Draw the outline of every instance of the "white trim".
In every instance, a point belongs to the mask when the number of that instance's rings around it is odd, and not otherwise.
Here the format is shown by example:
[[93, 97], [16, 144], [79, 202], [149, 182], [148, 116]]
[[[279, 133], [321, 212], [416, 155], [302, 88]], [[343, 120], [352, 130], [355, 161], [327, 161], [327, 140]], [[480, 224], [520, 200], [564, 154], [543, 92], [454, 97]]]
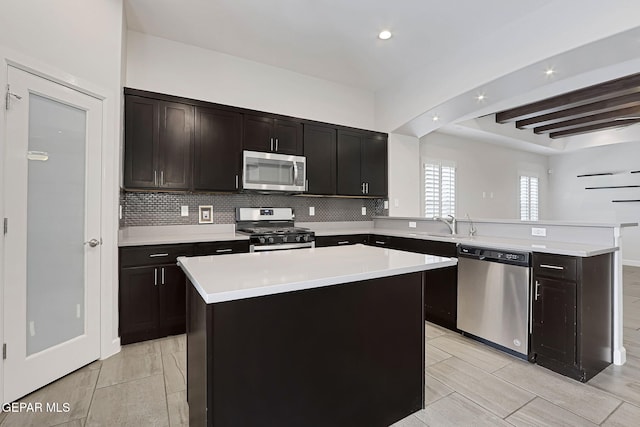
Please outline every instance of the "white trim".
[[627, 260], [623, 259], [622, 262], [623, 265], [636, 267], [640, 267], [640, 260]]
[[[619, 250], [613, 253], [614, 262], [613, 263], [613, 353], [613, 363], [616, 365], [623, 365], [626, 361], [626, 351], [623, 338], [624, 331], [623, 322], [623, 276], [622, 259], [621, 251]], [[622, 235], [620, 227], [614, 227], [613, 231], [614, 237], [614, 245], [618, 247], [622, 247]]]
[[[118, 312], [118, 255], [117, 251], [118, 225], [119, 186], [120, 178], [121, 114], [117, 114], [120, 110], [122, 94], [73, 75], [11, 49], [0, 45], [0, 81], [2, 104], [0, 118], [0, 164], [4, 166], [6, 133], [6, 111], [4, 107], [4, 95], [8, 81], [7, 69], [9, 65], [63, 85], [101, 100], [103, 104], [102, 152], [103, 156], [102, 171], [102, 200], [101, 204], [102, 218], [101, 230], [103, 242], [101, 253], [101, 297], [100, 358], [104, 359], [121, 351], [117, 322]], [[0, 359], [0, 402], [4, 402], [4, 363]], [[4, 181], [0, 173], [0, 212], [4, 218]], [[4, 310], [0, 304], [0, 343], [4, 342]], [[4, 286], [4, 268], [0, 261], [0, 300], [3, 300]], [[4, 260], [4, 235], [0, 232], [0, 260]]]

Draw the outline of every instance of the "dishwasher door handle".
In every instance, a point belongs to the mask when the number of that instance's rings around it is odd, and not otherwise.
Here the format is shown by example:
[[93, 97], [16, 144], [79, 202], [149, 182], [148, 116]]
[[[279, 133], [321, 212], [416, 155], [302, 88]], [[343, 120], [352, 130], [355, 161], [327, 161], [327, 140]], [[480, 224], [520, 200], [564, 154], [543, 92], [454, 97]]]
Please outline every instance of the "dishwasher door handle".
[[535, 289], [534, 293], [535, 297], [535, 301], [537, 301], [540, 295], [538, 290], [539, 290], [540, 283], [536, 280], [535, 283]]

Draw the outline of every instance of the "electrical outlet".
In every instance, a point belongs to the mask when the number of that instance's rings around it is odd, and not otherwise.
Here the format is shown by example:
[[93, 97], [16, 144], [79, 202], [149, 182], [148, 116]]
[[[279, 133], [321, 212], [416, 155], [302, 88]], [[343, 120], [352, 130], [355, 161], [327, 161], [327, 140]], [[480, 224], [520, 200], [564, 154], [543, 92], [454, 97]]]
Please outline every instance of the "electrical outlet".
[[366, 211], [366, 207], [363, 206], [361, 209], [362, 213], [363, 216], [367, 214]]
[[383, 208], [386, 210], [390, 209], [389, 208], [389, 202], [388, 200], [384, 200], [383, 204]]
[[532, 227], [531, 231], [531, 235], [534, 236], [540, 236], [545, 237], [546, 235], [546, 228], [540, 228]]
[[399, 199], [395, 198], [397, 199], [394, 199], [394, 205], [395, 207], [399, 207]]
[[309, 216], [315, 216], [315, 207], [311, 206], [309, 208]]
[[415, 228], [417, 227], [417, 223], [414, 221], [409, 221], [408, 225], [410, 229], [411, 228]]
[[187, 206], [181, 206], [181, 216], [185, 217], [188, 216], [189, 216], [189, 207]]

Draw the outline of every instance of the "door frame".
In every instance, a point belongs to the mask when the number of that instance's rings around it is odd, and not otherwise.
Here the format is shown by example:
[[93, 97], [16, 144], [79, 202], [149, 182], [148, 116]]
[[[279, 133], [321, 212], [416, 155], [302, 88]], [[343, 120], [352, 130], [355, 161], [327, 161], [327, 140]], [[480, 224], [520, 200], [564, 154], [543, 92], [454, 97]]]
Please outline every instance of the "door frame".
[[[101, 220], [100, 231], [103, 242], [100, 259], [100, 359], [104, 359], [120, 351], [120, 341], [118, 331], [118, 260], [117, 249], [119, 221], [120, 174], [122, 130], [121, 107], [123, 98], [120, 81], [117, 88], [109, 89], [12, 50], [0, 47], [0, 102], [0, 164], [4, 165], [6, 145], [6, 120], [5, 95], [8, 82], [8, 66], [14, 67], [94, 97], [102, 102], [102, 121]], [[0, 233], [0, 300], [4, 302], [4, 248], [5, 244], [4, 233]], [[5, 182], [3, 174], [0, 174], [0, 213], [4, 219]], [[0, 402], [4, 402], [4, 362], [0, 357]], [[4, 306], [0, 303], [0, 344], [4, 342]]]

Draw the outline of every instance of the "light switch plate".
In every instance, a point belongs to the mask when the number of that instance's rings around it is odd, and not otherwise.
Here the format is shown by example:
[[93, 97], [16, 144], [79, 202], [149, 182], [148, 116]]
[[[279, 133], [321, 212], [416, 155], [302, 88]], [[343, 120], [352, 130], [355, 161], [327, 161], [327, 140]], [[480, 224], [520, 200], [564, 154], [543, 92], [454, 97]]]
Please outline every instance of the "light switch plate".
[[409, 221], [408, 225], [410, 229], [411, 228], [415, 228], [417, 227], [417, 223], [414, 221]]
[[532, 236], [539, 236], [546, 237], [546, 228], [540, 228], [532, 227], [531, 232]]
[[366, 207], [363, 206], [362, 209], [362, 215], [366, 215]]
[[189, 207], [187, 206], [181, 206], [181, 216], [185, 217], [188, 216], [189, 216]]
[[311, 206], [309, 208], [309, 216], [315, 216], [315, 207]]

